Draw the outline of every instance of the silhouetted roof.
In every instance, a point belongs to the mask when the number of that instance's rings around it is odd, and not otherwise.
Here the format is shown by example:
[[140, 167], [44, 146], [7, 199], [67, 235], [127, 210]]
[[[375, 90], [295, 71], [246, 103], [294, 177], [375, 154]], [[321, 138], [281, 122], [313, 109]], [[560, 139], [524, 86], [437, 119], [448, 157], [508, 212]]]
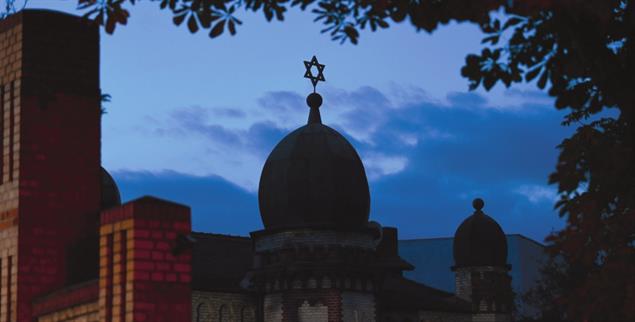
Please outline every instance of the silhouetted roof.
[[102, 210], [111, 208], [117, 206], [121, 205], [121, 200], [120, 193], [115, 181], [109, 173], [101, 166], [101, 202], [100, 209]]
[[455, 267], [480, 266], [507, 266], [507, 243], [505, 235], [503, 231], [496, 221], [481, 211], [484, 204], [481, 199], [476, 199], [474, 203], [476, 211], [461, 223], [455, 234], [453, 248]]
[[266, 229], [309, 227], [357, 228], [365, 226], [368, 221], [370, 202], [368, 183], [362, 162], [352, 145], [337, 131], [320, 123], [318, 109], [312, 108], [310, 123], [297, 129], [285, 137], [273, 150], [266, 161], [261, 175], [259, 189], [259, 204], [262, 221]]
[[240, 288], [240, 282], [245, 276], [247, 272], [251, 267], [253, 258], [252, 243], [251, 239], [247, 237], [225, 235], [193, 232], [191, 236], [195, 239], [192, 245], [192, 289], [206, 291], [220, 291], [239, 292], [244, 290]]
[[471, 303], [457, 297], [452, 294], [405, 278], [400, 276], [389, 276], [384, 281], [383, 287], [379, 294], [379, 302], [383, 309], [411, 311], [422, 310], [458, 312], [471, 312]]

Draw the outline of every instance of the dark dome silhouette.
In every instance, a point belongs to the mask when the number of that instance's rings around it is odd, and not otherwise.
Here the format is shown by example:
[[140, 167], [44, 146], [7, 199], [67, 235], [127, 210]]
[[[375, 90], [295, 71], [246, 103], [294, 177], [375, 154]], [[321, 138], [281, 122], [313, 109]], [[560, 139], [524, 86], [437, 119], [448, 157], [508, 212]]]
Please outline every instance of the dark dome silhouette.
[[494, 219], [482, 212], [484, 204], [482, 199], [478, 198], [473, 201], [475, 212], [461, 223], [454, 235], [453, 250], [455, 267], [484, 266], [507, 266], [507, 244], [506, 237], [502, 229]]
[[111, 208], [117, 206], [121, 205], [121, 201], [120, 194], [119, 190], [114, 180], [110, 174], [101, 166], [101, 208], [102, 210]]
[[322, 101], [318, 94], [312, 93], [306, 101], [311, 107], [308, 124], [295, 130], [278, 143], [269, 156], [262, 171], [259, 188], [259, 205], [262, 221], [266, 229], [309, 227], [355, 228], [365, 226], [368, 221], [370, 205], [369, 188], [363, 165], [353, 146], [339, 133], [333, 129], [322, 124], [318, 109]]

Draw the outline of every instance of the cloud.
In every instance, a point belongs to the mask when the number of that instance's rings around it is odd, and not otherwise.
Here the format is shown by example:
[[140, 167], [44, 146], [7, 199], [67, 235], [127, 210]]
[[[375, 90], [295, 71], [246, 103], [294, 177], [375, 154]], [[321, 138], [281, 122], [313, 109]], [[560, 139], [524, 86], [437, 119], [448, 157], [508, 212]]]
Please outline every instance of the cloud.
[[526, 89], [510, 88], [504, 92], [504, 96], [522, 98], [526, 100], [525, 102], [530, 101], [539, 101], [543, 103], [551, 103], [553, 98], [550, 98], [546, 92], [534, 89]]
[[275, 121], [281, 128], [292, 128], [306, 121], [308, 114], [308, 108], [305, 102], [305, 98], [297, 93], [288, 91], [272, 91], [264, 94], [257, 102], [266, 120]]
[[370, 153], [367, 155], [363, 156], [363, 161], [366, 173], [369, 179], [371, 180], [379, 178], [383, 176], [394, 174], [401, 172], [406, 166], [408, 162], [407, 158], [399, 156], [389, 156], [378, 153]]
[[301, 107], [305, 105], [304, 100], [302, 96], [295, 92], [285, 91], [272, 91], [267, 93], [257, 100], [260, 106], [266, 109], [272, 110], [272, 113], [284, 113], [295, 112]]
[[216, 117], [239, 118], [244, 118], [248, 115], [245, 112], [240, 109], [236, 108], [216, 108], [211, 110]]
[[[472, 212], [471, 198], [484, 197], [487, 204], [486, 212], [496, 219], [508, 233], [521, 233], [538, 240], [563, 224], [552, 208], [554, 194], [546, 184], [547, 177], [554, 169], [558, 152], [556, 147], [572, 130], [560, 126], [561, 113], [547, 106], [527, 104], [519, 108], [493, 108], [484, 97], [476, 93], [450, 93], [445, 102], [431, 101], [419, 91], [401, 100], [394, 97], [394, 93], [406, 93], [408, 89], [394, 90], [388, 94], [370, 86], [351, 91], [330, 88], [323, 93], [325, 103], [321, 109], [324, 123], [337, 129], [355, 146], [363, 160], [370, 182], [372, 206], [371, 218], [384, 224], [399, 226], [401, 237], [442, 236], [452, 235], [462, 220]], [[200, 173], [195, 178], [214, 178], [213, 174], [222, 175], [225, 184], [231, 182], [242, 190], [227, 190], [221, 193], [246, 193], [254, 199], [261, 167], [273, 147], [291, 130], [304, 124], [308, 113], [302, 96], [293, 92], [277, 91], [267, 93], [256, 103], [261, 115], [246, 114], [247, 126], [237, 127], [215, 118], [214, 109], [186, 108], [174, 112], [163, 132], [191, 145], [203, 147], [196, 152], [209, 154], [201, 164], [208, 164], [209, 172]], [[252, 208], [250, 216], [257, 218], [257, 212]], [[214, 207], [196, 206], [211, 211]], [[203, 203], [202, 199], [191, 202]]]
[[208, 122], [210, 111], [211, 110], [199, 107], [190, 107], [181, 109], [174, 112], [172, 118], [181, 126], [180, 131], [182, 133], [187, 131], [191, 132], [195, 132], [203, 135], [217, 143], [221, 143], [225, 145], [235, 146], [241, 142], [241, 138], [239, 134], [219, 124], [209, 124]]
[[[382, 92], [375, 88], [368, 86], [364, 86], [352, 91], [348, 91], [331, 87], [325, 88], [321, 95], [323, 96], [324, 102], [320, 109], [322, 117], [324, 123], [339, 129], [344, 129], [347, 134], [357, 140], [372, 144], [372, 137], [380, 126], [390, 117], [385, 113], [387, 109], [394, 108], [393, 102]], [[307, 112], [303, 111], [304, 118], [306, 118]]]
[[190, 206], [192, 213], [193, 229], [197, 231], [213, 232], [245, 235], [251, 231], [262, 229], [262, 225], [258, 213], [258, 207], [256, 195], [243, 189], [219, 176], [195, 176], [172, 171], [162, 171], [158, 172], [121, 170], [111, 172], [119, 188], [124, 202], [146, 195], [150, 195], [166, 199]]
[[558, 195], [555, 188], [538, 185], [522, 185], [512, 191], [523, 196], [527, 198], [531, 202], [535, 204], [541, 202], [548, 202], [552, 204], [558, 199]]
[[249, 125], [246, 129], [229, 127], [222, 122], [219, 124], [209, 117], [211, 113], [215, 109], [207, 109], [199, 107], [190, 107], [176, 110], [171, 115], [171, 127], [157, 129], [166, 133], [177, 133], [177, 135], [194, 135], [201, 136], [206, 142], [235, 152], [240, 151], [244, 153], [254, 153], [261, 156], [272, 149], [275, 143], [281, 139], [286, 133], [286, 129], [271, 121], [257, 121]]
[[447, 98], [451, 106], [455, 107], [468, 108], [477, 108], [482, 107], [486, 105], [487, 101], [484, 97], [478, 94], [470, 92], [452, 92], [447, 95]]

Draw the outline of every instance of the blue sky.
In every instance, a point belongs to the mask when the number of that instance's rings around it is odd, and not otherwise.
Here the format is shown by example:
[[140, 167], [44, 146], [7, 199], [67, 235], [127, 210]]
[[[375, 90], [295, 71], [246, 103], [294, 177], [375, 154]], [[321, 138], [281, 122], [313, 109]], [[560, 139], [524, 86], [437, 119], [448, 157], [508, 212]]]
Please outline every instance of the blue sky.
[[[322, 121], [344, 134], [359, 151], [370, 179], [371, 219], [400, 229], [400, 238], [414, 238], [451, 236], [462, 220], [471, 213], [471, 199], [482, 196], [486, 202], [485, 211], [497, 220], [507, 233], [520, 233], [539, 241], [563, 224], [553, 209], [555, 188], [546, 184], [549, 173], [554, 169], [557, 156], [556, 145], [572, 131], [559, 125], [563, 113], [556, 111], [551, 99], [528, 84], [507, 90], [498, 86], [490, 92], [467, 90], [467, 81], [459, 75], [466, 54], [479, 51], [481, 35], [476, 26], [451, 24], [431, 34], [415, 32], [409, 25], [396, 25], [377, 33], [363, 33], [360, 45], [340, 44], [319, 33], [321, 26], [313, 23], [311, 13], [291, 12], [284, 23], [267, 23], [261, 14], [243, 13], [238, 35], [210, 39], [206, 33], [191, 35], [185, 28], [172, 25], [170, 13], [160, 11], [157, 5], [146, 1], [131, 9], [131, 21], [112, 35], [101, 34], [101, 88], [112, 96], [102, 123], [102, 162], [118, 182], [124, 201], [149, 193], [192, 206], [194, 230], [244, 235], [262, 227], [258, 213], [256, 190], [262, 166], [269, 152], [285, 134], [305, 123], [308, 111], [303, 99], [311, 90], [302, 62], [315, 54], [324, 65], [327, 82], [317, 88], [324, 98]], [[31, 0], [29, 8], [53, 8], [74, 13], [74, 1]]]

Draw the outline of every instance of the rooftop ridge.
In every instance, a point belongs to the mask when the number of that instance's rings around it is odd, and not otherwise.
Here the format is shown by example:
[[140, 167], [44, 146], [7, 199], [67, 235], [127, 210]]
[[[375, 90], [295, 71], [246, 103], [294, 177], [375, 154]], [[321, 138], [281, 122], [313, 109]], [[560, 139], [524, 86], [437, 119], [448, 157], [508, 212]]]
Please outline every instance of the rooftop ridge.
[[247, 236], [234, 235], [228, 234], [214, 233], [208, 232], [192, 231], [192, 235], [196, 237], [196, 236], [201, 237], [209, 237], [213, 238], [216, 237], [220, 237], [230, 239], [236, 239], [251, 240], [251, 237]]
[[[430, 237], [428, 238], [424, 237], [420, 237], [422, 238], [417, 238], [399, 239], [398, 242], [416, 241], [427, 240], [438, 240], [451, 239], [455, 239], [452, 237]], [[531, 238], [519, 233], [512, 233], [510, 234], [505, 234], [506, 237], [513, 236], [518, 236], [522, 238], [535, 243], [539, 245], [539, 246], [546, 247], [544, 244]]]

